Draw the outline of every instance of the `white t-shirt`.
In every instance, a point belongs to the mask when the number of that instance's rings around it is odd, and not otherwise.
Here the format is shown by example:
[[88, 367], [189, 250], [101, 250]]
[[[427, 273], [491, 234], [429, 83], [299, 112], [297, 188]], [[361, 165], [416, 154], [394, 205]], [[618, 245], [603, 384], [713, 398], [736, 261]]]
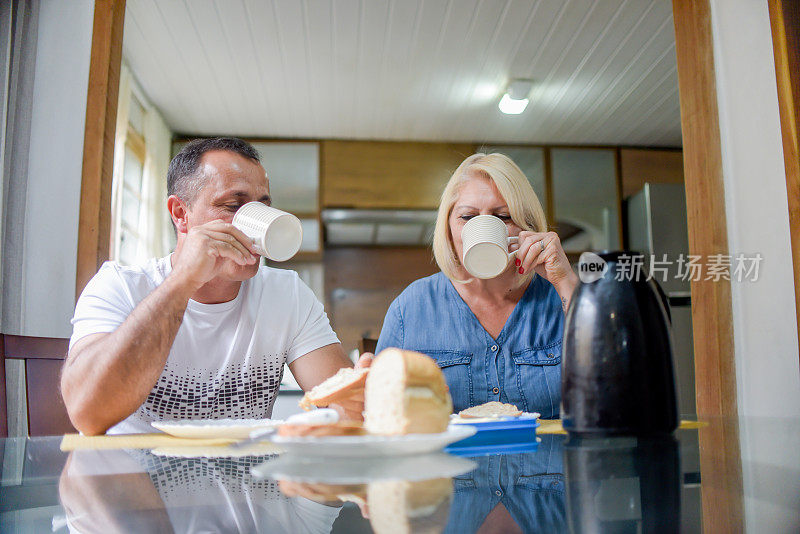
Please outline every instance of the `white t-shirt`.
[[[320, 347], [340, 342], [331, 328], [323, 306], [295, 272], [262, 266], [255, 277], [243, 282], [235, 299], [221, 304], [204, 304], [190, 300], [162, 373], [145, 402], [129, 417], [110, 429], [108, 433], [152, 432], [150, 422], [160, 420], [238, 418], [267, 418], [271, 416], [284, 365]], [[85, 335], [114, 331], [141, 301], [166, 279], [171, 270], [170, 256], [149, 261], [144, 265], [128, 267], [107, 261], [87, 285], [76, 305], [70, 348]]]

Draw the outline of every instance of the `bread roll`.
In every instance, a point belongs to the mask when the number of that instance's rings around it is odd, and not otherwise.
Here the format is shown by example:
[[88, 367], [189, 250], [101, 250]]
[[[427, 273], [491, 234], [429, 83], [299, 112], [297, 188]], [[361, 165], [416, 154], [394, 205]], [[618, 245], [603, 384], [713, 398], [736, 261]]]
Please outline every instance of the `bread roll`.
[[463, 418], [472, 418], [495, 417], [508, 416], [517, 417], [523, 413], [515, 405], [503, 403], [495, 401], [491, 401], [486, 403], [463, 410], [458, 415]]
[[335, 374], [326, 380], [316, 386], [304, 395], [299, 404], [305, 410], [309, 410], [313, 407], [323, 407], [335, 402], [340, 399], [345, 399], [363, 390], [366, 378], [369, 368], [342, 368]]
[[388, 348], [381, 352], [372, 363], [365, 387], [365, 428], [371, 434], [394, 435], [417, 433], [435, 433], [444, 432], [447, 428], [452, 410], [452, 403], [443, 374], [434, 360], [423, 354], [392, 348]]

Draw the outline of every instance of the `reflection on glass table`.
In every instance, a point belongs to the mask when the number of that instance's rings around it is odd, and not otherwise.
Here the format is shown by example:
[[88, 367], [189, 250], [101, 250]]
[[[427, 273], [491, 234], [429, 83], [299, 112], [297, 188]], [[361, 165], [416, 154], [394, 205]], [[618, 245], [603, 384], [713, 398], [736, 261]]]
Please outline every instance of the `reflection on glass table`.
[[268, 461], [252, 470], [256, 476], [276, 478], [285, 495], [302, 497], [331, 505], [345, 503], [354, 503], [375, 533], [403, 532], [441, 532], [449, 513], [453, 492], [452, 477], [471, 472], [476, 466], [476, 462], [442, 453], [378, 458], [318, 458], [289, 454]]
[[[178, 450], [79, 450], [71, 453], [60, 451], [61, 437], [1, 439], [0, 532], [349, 532], [672, 532], [752, 531], [757, 532], [800, 532], [800, 419], [754, 418], [708, 418], [692, 429], [677, 431], [671, 439], [617, 438], [572, 440], [563, 435], [543, 434], [535, 451], [464, 458], [441, 453], [371, 461], [265, 455], [266, 449], [247, 451], [248, 456], [232, 457], [230, 448], [195, 447]], [[183, 458], [177, 454], [215, 455], [219, 457]], [[114, 446], [113, 438], [102, 438], [103, 446]]]
[[477, 468], [468, 474], [454, 478], [455, 495], [445, 532], [562, 532], [566, 530], [565, 513], [565, 482], [563, 472], [563, 445], [566, 437], [558, 435], [543, 435], [536, 452], [502, 455], [490, 455], [473, 458], [478, 464]]
[[600, 438], [572, 440], [565, 448], [565, 461], [568, 478], [568, 512], [571, 531], [577, 532], [680, 532], [681, 475], [678, 442], [671, 436], [648, 438]]
[[275, 481], [254, 479], [250, 474], [250, 469], [270, 458], [255, 456], [236, 458], [189, 458], [162, 456], [139, 450], [115, 450], [111, 451], [74, 451], [67, 460], [59, 483], [60, 499], [66, 513], [66, 520], [71, 532], [285, 532], [328, 533], [340, 509], [300, 497], [291, 498], [283, 494]]
[[257, 468], [256, 472], [277, 478], [282, 491], [286, 494], [329, 504], [354, 503], [375, 533], [401, 532], [528, 532], [532, 531], [561, 532], [565, 530], [565, 489], [562, 465], [564, 436], [546, 435], [535, 452], [508, 454], [492, 454], [467, 459], [441, 454], [389, 459], [336, 459], [337, 465], [326, 464], [324, 460], [287, 456], [272, 460]]

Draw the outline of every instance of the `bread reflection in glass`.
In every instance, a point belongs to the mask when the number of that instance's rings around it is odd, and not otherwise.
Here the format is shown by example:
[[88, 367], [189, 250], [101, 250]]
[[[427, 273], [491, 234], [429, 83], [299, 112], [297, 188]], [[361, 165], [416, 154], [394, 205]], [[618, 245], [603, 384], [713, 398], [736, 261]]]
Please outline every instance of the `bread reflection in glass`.
[[438, 533], [442, 531], [447, 522], [453, 490], [451, 478], [439, 478], [422, 481], [387, 480], [371, 482], [367, 484], [329, 484], [283, 480], [279, 480], [279, 487], [286, 496], [299, 496], [328, 505], [344, 502], [354, 502], [359, 508], [363, 516], [368, 519], [373, 530], [377, 533]]
[[414, 482], [404, 481], [384, 481], [369, 483], [367, 490], [367, 502], [371, 527], [378, 533], [418, 533], [437, 533], [442, 531], [447, 521], [452, 493], [452, 482], [448, 477], [430, 480]]

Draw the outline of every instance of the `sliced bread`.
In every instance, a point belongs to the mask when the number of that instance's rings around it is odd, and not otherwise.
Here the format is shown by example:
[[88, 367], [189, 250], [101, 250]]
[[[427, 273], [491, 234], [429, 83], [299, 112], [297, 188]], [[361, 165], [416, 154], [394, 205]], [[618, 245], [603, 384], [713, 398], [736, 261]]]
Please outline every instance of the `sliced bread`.
[[357, 393], [363, 390], [369, 368], [342, 368], [335, 374], [313, 388], [304, 395], [299, 404], [305, 410], [309, 410], [313, 407], [323, 407], [335, 402], [340, 399], [348, 398]]
[[495, 417], [508, 416], [515, 417], [520, 416], [523, 412], [518, 409], [515, 405], [495, 401], [491, 401], [486, 403], [463, 410], [458, 415], [463, 418], [474, 418]]

